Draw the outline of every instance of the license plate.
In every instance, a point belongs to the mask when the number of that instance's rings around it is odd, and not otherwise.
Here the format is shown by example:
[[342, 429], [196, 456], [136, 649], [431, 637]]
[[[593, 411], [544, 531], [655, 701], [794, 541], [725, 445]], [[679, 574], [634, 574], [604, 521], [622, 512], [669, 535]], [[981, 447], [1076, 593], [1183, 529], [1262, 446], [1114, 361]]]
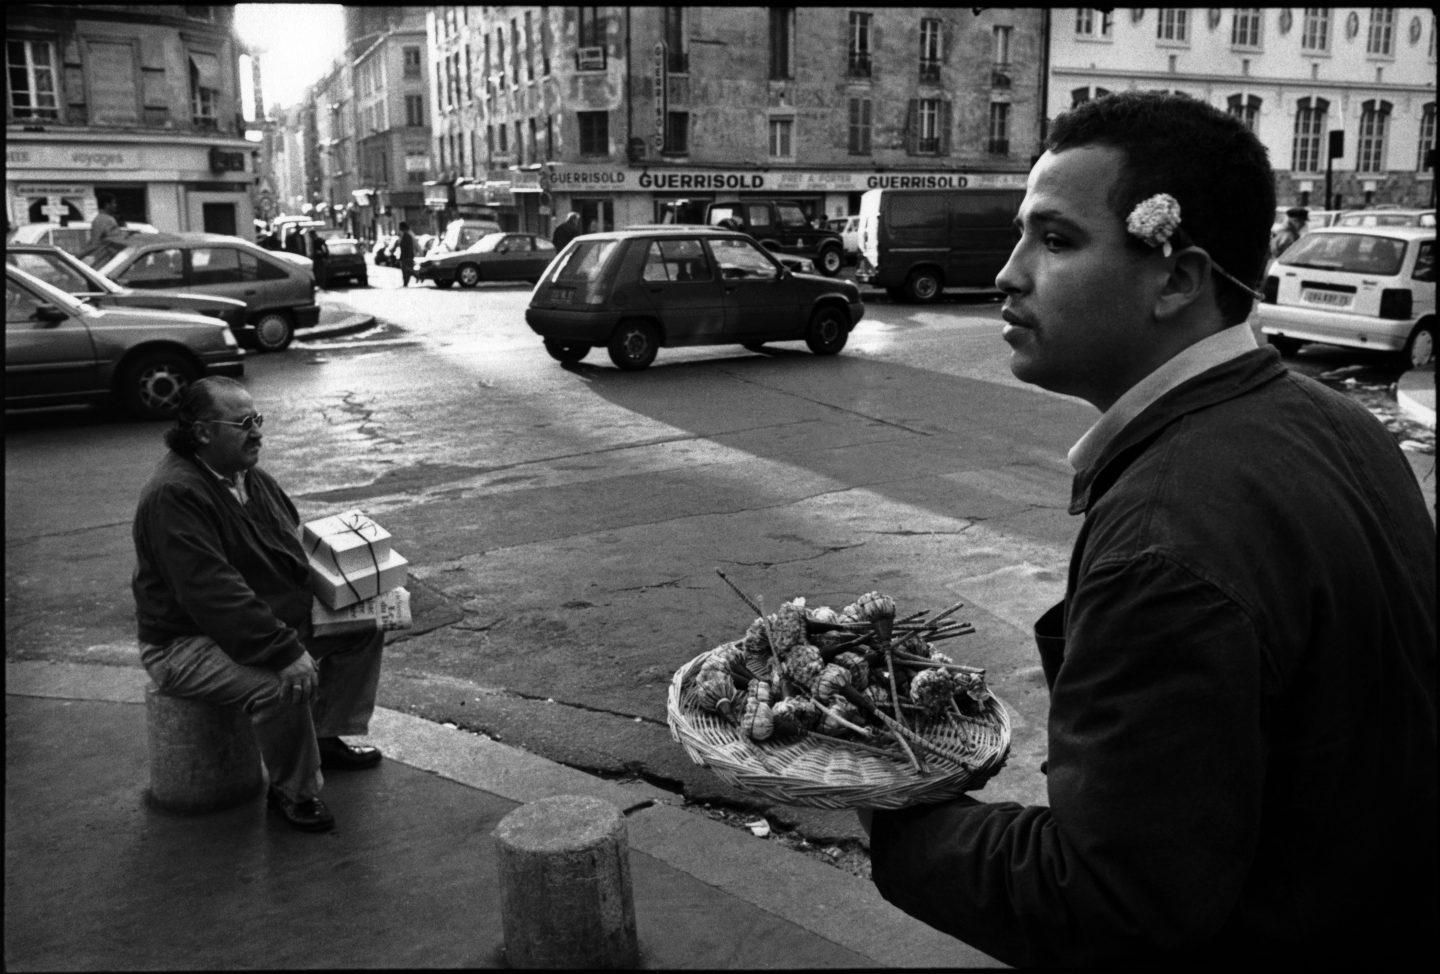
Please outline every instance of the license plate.
[[1302, 302], [1333, 308], [1349, 308], [1353, 302], [1354, 295], [1348, 293], [1308, 289], [1303, 289], [1301, 295]]
[[574, 287], [552, 287], [549, 291], [549, 297], [552, 302], [558, 304], [569, 303], [573, 302], [574, 294]]

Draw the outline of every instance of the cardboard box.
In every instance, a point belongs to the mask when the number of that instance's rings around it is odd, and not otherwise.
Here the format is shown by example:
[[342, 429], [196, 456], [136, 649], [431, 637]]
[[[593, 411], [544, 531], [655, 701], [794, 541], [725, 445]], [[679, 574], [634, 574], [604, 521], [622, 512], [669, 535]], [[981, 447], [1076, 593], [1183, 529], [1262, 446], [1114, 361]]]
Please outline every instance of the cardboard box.
[[385, 561], [391, 552], [391, 534], [357, 509], [311, 521], [302, 526], [302, 543], [312, 563], [322, 566], [333, 574], [344, 575], [374, 568]]
[[328, 609], [317, 597], [312, 604], [312, 630], [315, 635], [331, 635], [372, 630], [378, 628], [383, 631], [410, 629], [412, 623], [409, 592], [401, 586], [374, 598], [356, 603], [339, 610]]
[[377, 567], [368, 565], [363, 570], [346, 573], [337, 572], [311, 558], [310, 563], [312, 592], [328, 608], [338, 610], [403, 586], [408, 578], [408, 560], [392, 549]]

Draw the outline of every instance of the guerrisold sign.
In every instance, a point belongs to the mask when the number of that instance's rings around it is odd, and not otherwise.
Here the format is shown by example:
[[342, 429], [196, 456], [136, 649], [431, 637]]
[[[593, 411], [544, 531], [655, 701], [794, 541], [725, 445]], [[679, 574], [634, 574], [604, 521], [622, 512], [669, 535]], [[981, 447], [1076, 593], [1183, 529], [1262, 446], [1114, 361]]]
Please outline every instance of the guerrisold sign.
[[667, 44], [662, 41], [656, 43], [654, 50], [654, 81], [655, 127], [654, 144], [657, 151], [665, 150], [667, 111], [668, 107], [667, 62]]

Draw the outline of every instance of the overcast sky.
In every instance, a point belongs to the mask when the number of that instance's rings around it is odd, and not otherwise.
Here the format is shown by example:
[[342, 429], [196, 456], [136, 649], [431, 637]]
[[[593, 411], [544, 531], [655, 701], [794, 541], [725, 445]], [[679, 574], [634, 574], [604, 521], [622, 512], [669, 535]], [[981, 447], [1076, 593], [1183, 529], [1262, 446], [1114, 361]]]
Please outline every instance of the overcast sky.
[[[237, 5], [235, 19], [237, 33], [244, 42], [260, 52], [264, 98], [267, 107], [277, 104], [287, 108], [300, 101], [307, 86], [318, 80], [343, 52], [343, 6], [327, 4], [261, 3]], [[244, 82], [247, 103], [250, 85], [248, 77]]]

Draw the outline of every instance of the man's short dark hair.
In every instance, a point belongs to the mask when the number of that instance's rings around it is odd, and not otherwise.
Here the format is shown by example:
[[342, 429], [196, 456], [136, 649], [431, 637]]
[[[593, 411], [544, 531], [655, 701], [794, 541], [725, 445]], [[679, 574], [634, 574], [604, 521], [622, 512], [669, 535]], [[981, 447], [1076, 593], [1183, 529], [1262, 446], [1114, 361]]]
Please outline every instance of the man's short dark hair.
[[407, 222], [401, 221], [398, 228], [401, 231], [408, 231], [409, 227]]
[[195, 423], [215, 417], [217, 396], [220, 391], [226, 389], [244, 389], [243, 384], [231, 378], [222, 376], [208, 376], [189, 385], [182, 391], [173, 427], [167, 430], [164, 435], [166, 446], [178, 453], [192, 456], [200, 446], [195, 431]]
[[1308, 221], [1308, 210], [1302, 207], [1294, 207], [1287, 210], [1286, 216], [1304, 223]]
[[[1264, 274], [1275, 207], [1274, 177], [1264, 146], [1240, 120], [1188, 95], [1157, 92], [1128, 91], [1102, 96], [1058, 116], [1045, 146], [1054, 153], [1085, 145], [1107, 145], [1121, 150], [1126, 158], [1109, 201], [1122, 223], [1136, 204], [1158, 193], [1169, 193], [1180, 204], [1182, 229], [1217, 264], [1240, 280], [1258, 287]], [[1254, 297], [1216, 274], [1216, 299], [1226, 324], [1239, 324], [1249, 315]]]

